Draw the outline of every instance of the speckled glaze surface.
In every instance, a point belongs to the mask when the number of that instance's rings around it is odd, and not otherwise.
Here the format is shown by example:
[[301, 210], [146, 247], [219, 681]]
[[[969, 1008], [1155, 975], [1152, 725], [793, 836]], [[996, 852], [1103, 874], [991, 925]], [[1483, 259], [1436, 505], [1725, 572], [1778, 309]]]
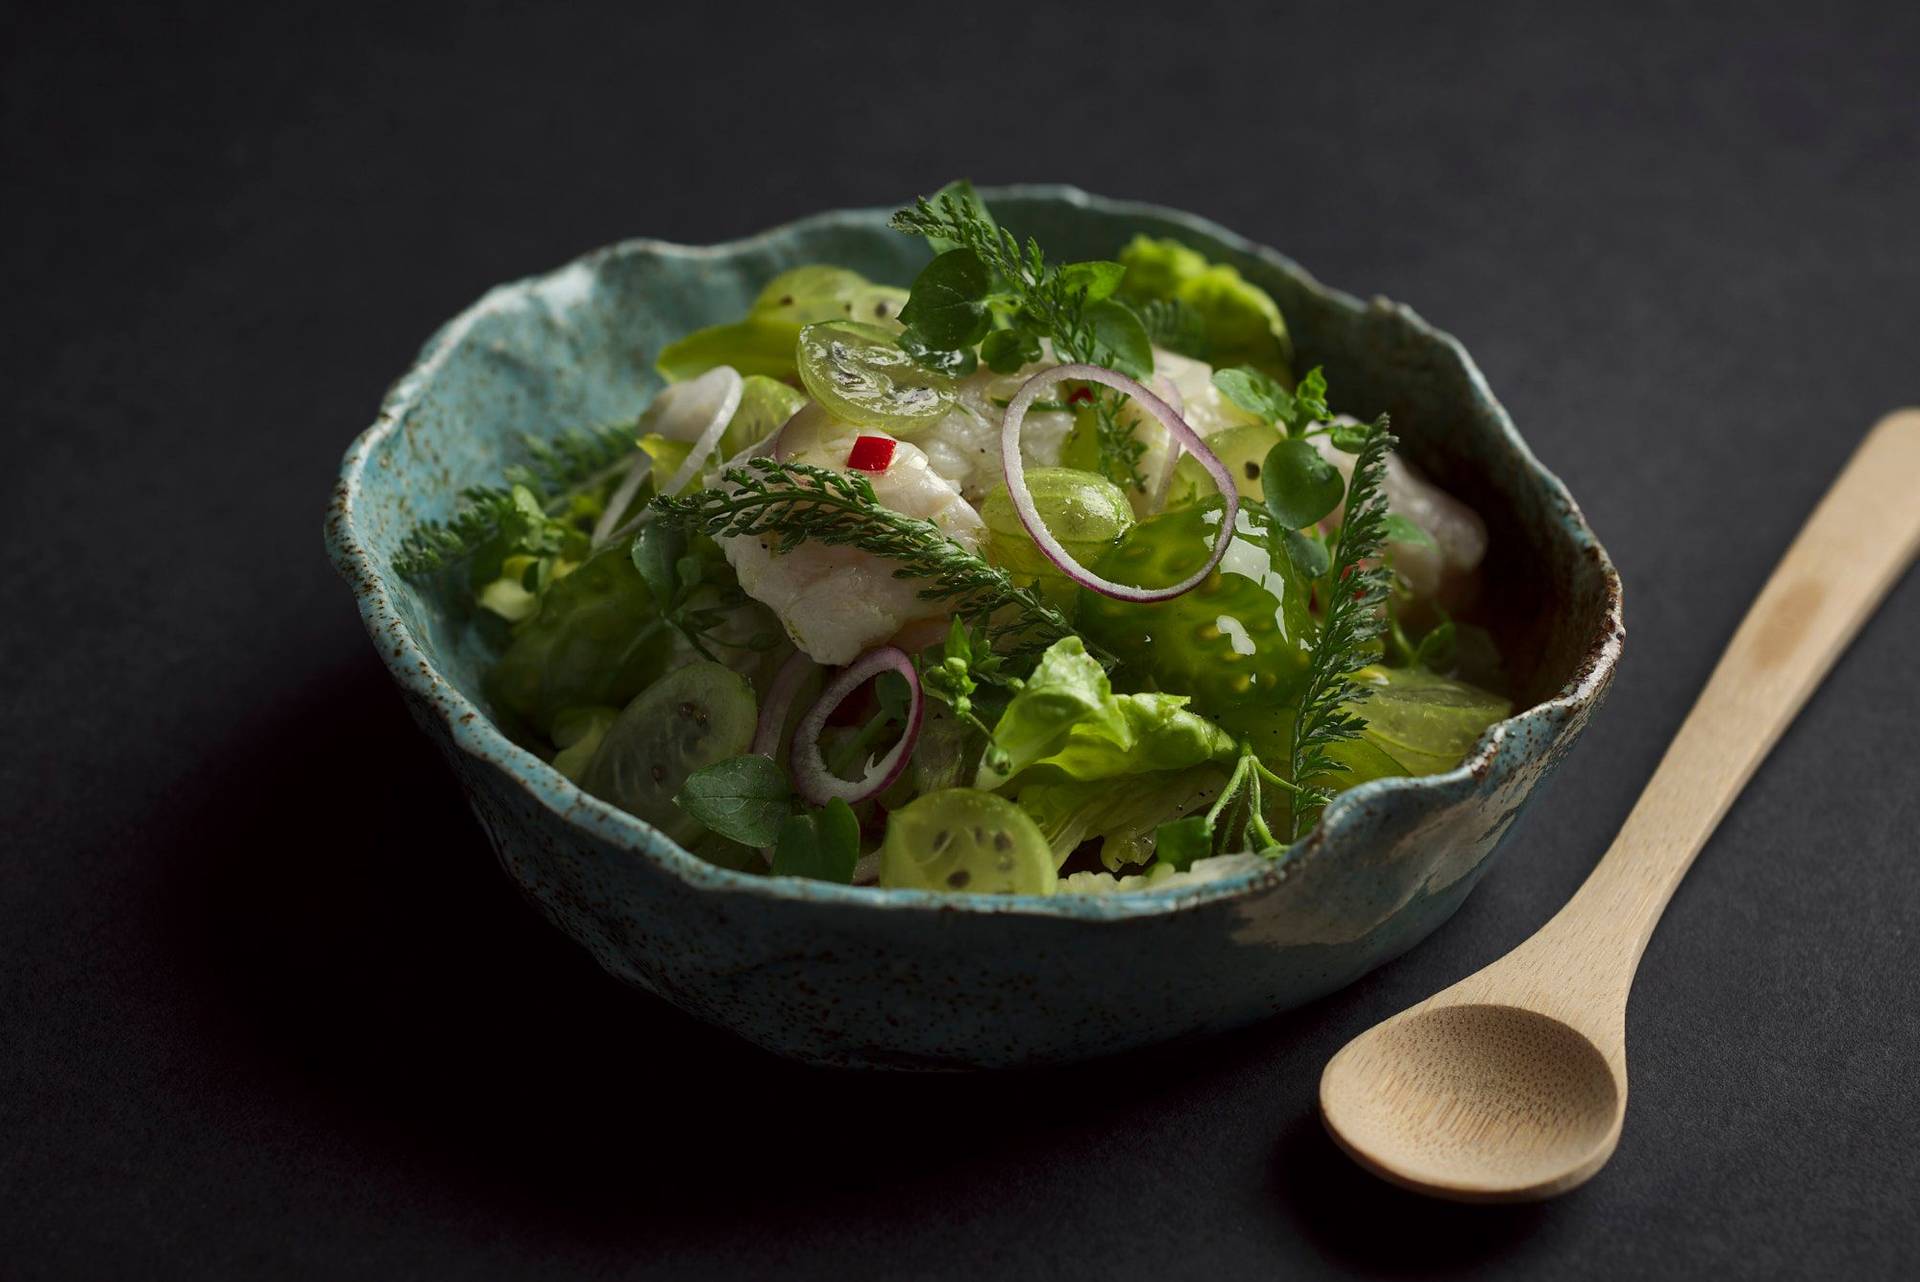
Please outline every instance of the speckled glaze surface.
[[1516, 715], [1490, 729], [1461, 767], [1437, 777], [1369, 782], [1337, 798], [1318, 829], [1275, 866], [1183, 891], [1103, 897], [986, 897], [894, 891], [741, 875], [702, 863], [647, 825], [586, 795], [492, 726], [480, 689], [488, 651], [454, 611], [390, 571], [398, 542], [416, 519], [446, 515], [461, 486], [494, 481], [523, 436], [634, 417], [660, 384], [650, 360], [667, 340], [742, 311], [767, 277], [793, 264], [828, 260], [904, 286], [927, 256], [920, 243], [885, 229], [885, 210], [829, 212], [732, 245], [692, 248], [642, 240], [610, 246], [550, 274], [496, 288], [433, 337], [347, 454], [326, 522], [327, 545], [417, 723], [444, 750], [505, 870], [546, 916], [618, 976], [774, 1052], [825, 1065], [937, 1069], [1024, 1065], [1076, 1059], [1246, 1023], [1328, 993], [1414, 945], [1455, 911], [1603, 698], [1622, 646], [1621, 590], [1614, 569], [1563, 486], [1534, 459], [1462, 347], [1399, 304], [1360, 301], [1321, 286], [1288, 259], [1190, 215], [1050, 186], [985, 192], [1002, 223], [1040, 239], [1057, 258], [1108, 257], [1135, 232], [1174, 236], [1239, 269], [1275, 295], [1294, 333], [1302, 368], [1324, 364], [1338, 407], [1363, 416], [1389, 411], [1411, 459], [1486, 515], [1491, 535], [1488, 619], [1514, 669]]

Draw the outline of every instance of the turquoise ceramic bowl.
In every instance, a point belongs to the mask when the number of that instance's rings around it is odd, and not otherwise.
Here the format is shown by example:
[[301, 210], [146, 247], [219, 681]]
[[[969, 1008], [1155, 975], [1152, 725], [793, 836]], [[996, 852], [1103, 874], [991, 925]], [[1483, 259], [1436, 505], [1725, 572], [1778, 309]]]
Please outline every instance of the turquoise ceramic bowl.
[[1365, 417], [1388, 411], [1414, 462], [1485, 515], [1492, 539], [1487, 571], [1502, 607], [1488, 619], [1515, 669], [1517, 715], [1491, 728], [1462, 767], [1435, 777], [1373, 781], [1345, 793], [1283, 863], [1187, 890], [1106, 897], [993, 897], [896, 891], [740, 875], [702, 863], [646, 824], [587, 795], [494, 728], [482, 692], [485, 644], [446, 604], [392, 573], [401, 536], [419, 518], [445, 516], [462, 486], [495, 481], [522, 436], [634, 417], [659, 384], [650, 360], [667, 340], [742, 311], [766, 277], [801, 262], [832, 261], [904, 285], [927, 256], [920, 242], [886, 230], [883, 210], [828, 212], [740, 242], [699, 249], [638, 239], [601, 250], [550, 274], [497, 288], [438, 332], [347, 454], [326, 524], [329, 549], [415, 719], [447, 756], [504, 868], [546, 916], [618, 976], [774, 1052], [825, 1065], [948, 1069], [1064, 1061], [1247, 1023], [1334, 990], [1417, 943], [1459, 907], [1529, 800], [1576, 739], [1609, 685], [1622, 644], [1621, 591], [1614, 569], [1564, 487], [1530, 453], [1462, 347], [1402, 306], [1327, 290], [1286, 258], [1184, 213], [1048, 186], [986, 192], [1002, 221], [1064, 258], [1108, 257], [1134, 232], [1175, 236], [1242, 271], [1277, 298], [1295, 335], [1302, 367], [1323, 363], [1341, 406]]

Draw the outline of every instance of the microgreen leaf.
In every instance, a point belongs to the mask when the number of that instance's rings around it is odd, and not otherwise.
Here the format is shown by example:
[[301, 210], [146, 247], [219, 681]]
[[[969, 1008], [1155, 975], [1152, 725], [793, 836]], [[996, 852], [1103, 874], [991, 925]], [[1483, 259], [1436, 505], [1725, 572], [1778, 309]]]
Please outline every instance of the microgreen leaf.
[[1284, 544], [1288, 557], [1304, 578], [1310, 581], [1324, 576], [1329, 568], [1330, 560], [1326, 545], [1320, 540], [1296, 530], [1289, 530], [1285, 532]]
[[1331, 558], [1330, 573], [1342, 589], [1331, 594], [1311, 651], [1306, 682], [1291, 729], [1288, 773], [1291, 779], [1292, 837], [1299, 837], [1307, 819], [1331, 798], [1331, 788], [1301, 782], [1334, 775], [1346, 768], [1327, 754], [1331, 744], [1358, 736], [1366, 721], [1349, 709], [1369, 692], [1352, 674], [1372, 659], [1372, 644], [1382, 630], [1391, 574], [1377, 562], [1384, 541], [1386, 460], [1396, 443], [1383, 416], [1367, 429], [1367, 438], [1356, 460]]
[[[1030, 238], [1024, 242], [993, 223], [970, 188], [953, 187], [898, 211], [888, 221], [895, 230], [924, 236], [938, 248], [958, 244], [974, 251], [996, 281], [995, 310], [1014, 315], [1017, 324], [1050, 338], [1054, 353], [1065, 363], [1094, 362], [1142, 379], [1152, 372], [1152, 348], [1140, 318], [1113, 298], [1090, 299], [1089, 290], [1104, 287], [1106, 271], [1086, 265], [1071, 285], [1061, 269], [1048, 263], [1038, 243]], [[1098, 471], [1137, 490], [1145, 484], [1137, 466], [1142, 448], [1125, 424], [1118, 422], [1118, 397], [1103, 394], [1096, 399]]]
[[1413, 658], [1415, 664], [1433, 671], [1443, 671], [1452, 667], [1457, 656], [1457, 635], [1455, 625], [1449, 618], [1436, 626], [1423, 637], [1414, 651]]
[[990, 326], [990, 316], [984, 301], [992, 283], [985, 262], [970, 248], [956, 248], [938, 255], [924, 268], [914, 282], [910, 299], [900, 312], [900, 321], [930, 350], [951, 351], [974, 345], [986, 335]]
[[1346, 453], [1357, 454], [1365, 445], [1369, 432], [1368, 425], [1357, 423], [1343, 423], [1337, 422], [1331, 425], [1329, 432], [1329, 441], [1336, 448]]
[[1292, 398], [1276, 381], [1262, 371], [1247, 366], [1217, 370], [1211, 378], [1215, 387], [1235, 405], [1266, 423], [1283, 421], [1291, 411]]
[[1312, 424], [1329, 419], [1332, 415], [1326, 401], [1327, 384], [1321, 367], [1316, 366], [1300, 379], [1292, 395], [1296, 415], [1289, 421], [1289, 426], [1296, 434]]
[[1040, 359], [1042, 352], [1038, 336], [1022, 325], [989, 333], [979, 348], [979, 357], [996, 373], [1009, 374], [1016, 372], [1025, 365]]
[[1067, 264], [1059, 269], [1062, 283], [1069, 289], [1083, 291], [1087, 302], [1097, 302], [1113, 295], [1125, 274], [1126, 268], [1118, 262], [1094, 260]]
[[[455, 510], [447, 519], [422, 522], [405, 534], [394, 560], [395, 571], [411, 579], [425, 578], [452, 563], [476, 557], [484, 563], [471, 568], [475, 584], [493, 579], [506, 557], [520, 553], [545, 555], [549, 544], [577, 541], [579, 550], [566, 549], [569, 555], [585, 555], [586, 534], [601, 510], [596, 487], [609, 468], [632, 457], [635, 443], [632, 423], [585, 432], [571, 432], [551, 440], [528, 438], [524, 443], [528, 461], [506, 468], [506, 486], [470, 487], [460, 492]], [[526, 488], [544, 518], [538, 526], [528, 526], [532, 512], [517, 492]]]
[[1100, 363], [1136, 379], [1146, 379], [1153, 371], [1151, 342], [1139, 317], [1125, 304], [1113, 299], [1105, 299], [1086, 306], [1086, 319], [1092, 328]]
[[769, 846], [777, 840], [791, 809], [791, 792], [784, 772], [770, 757], [749, 754], [716, 762], [690, 774], [674, 802], [710, 830], [749, 846]]
[[[973, 225], [981, 227], [992, 233], [999, 233], [997, 223], [969, 179], [958, 179], [939, 189], [929, 201], [932, 206], [944, 209], [950, 206]], [[924, 231], [926, 241], [937, 255], [959, 246], [961, 242], [940, 233], [939, 229], [929, 228]]]
[[630, 550], [631, 559], [658, 604], [663, 607], [673, 599], [679, 574], [679, 565], [686, 553], [686, 535], [680, 527], [670, 522], [653, 521], [642, 525], [634, 537]]
[[1322, 370], [1317, 366], [1303, 378], [1293, 392], [1289, 392], [1264, 372], [1250, 367], [1234, 367], [1214, 372], [1212, 380], [1215, 386], [1236, 405], [1265, 422], [1278, 424], [1289, 436], [1301, 436], [1315, 424], [1332, 417], [1325, 399], [1326, 383]]
[[788, 817], [779, 828], [771, 872], [777, 876], [795, 876], [846, 884], [850, 883], [859, 857], [859, 828], [857, 819], [845, 801], [833, 797], [822, 810]]
[[1266, 508], [1278, 524], [1289, 530], [1297, 530], [1313, 525], [1333, 511], [1345, 491], [1345, 484], [1339, 472], [1321, 456], [1311, 443], [1298, 439], [1287, 439], [1276, 444], [1268, 453], [1262, 466], [1261, 478]]
[[1384, 531], [1387, 541], [1428, 548], [1438, 547], [1430, 533], [1401, 514], [1389, 512], [1385, 518]]
[[1186, 871], [1196, 859], [1208, 857], [1212, 852], [1213, 838], [1213, 826], [1205, 814], [1195, 815], [1161, 824], [1156, 830], [1155, 853], [1158, 861], [1170, 865], [1178, 871]]

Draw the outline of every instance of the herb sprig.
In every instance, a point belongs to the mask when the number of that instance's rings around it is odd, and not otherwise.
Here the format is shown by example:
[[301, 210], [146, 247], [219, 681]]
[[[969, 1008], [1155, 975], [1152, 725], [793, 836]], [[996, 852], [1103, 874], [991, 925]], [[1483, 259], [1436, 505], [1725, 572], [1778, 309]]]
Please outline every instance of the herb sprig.
[[1006, 571], [970, 552], [932, 522], [882, 507], [868, 481], [860, 475], [795, 462], [758, 458], [723, 472], [723, 486], [681, 497], [659, 496], [652, 507], [666, 517], [716, 538], [771, 536], [776, 552], [787, 552], [805, 542], [855, 547], [898, 564], [894, 577], [926, 579], [921, 598], [948, 601], [956, 614], [983, 627], [988, 643], [1012, 660], [1034, 654], [1074, 631], [1067, 619], [1031, 589], [1018, 586]]
[[[1021, 240], [996, 224], [969, 185], [957, 184], [930, 199], [922, 198], [891, 216], [893, 229], [925, 237], [942, 251], [921, 274], [901, 318], [909, 326], [902, 344], [924, 363], [954, 373], [956, 352], [970, 361], [972, 344], [980, 343], [980, 355], [996, 372], [1009, 373], [1040, 357], [1039, 339], [1050, 338], [1055, 356], [1065, 363], [1096, 364], [1141, 379], [1152, 374], [1152, 343], [1146, 326], [1131, 308], [1113, 296], [1126, 270], [1110, 260], [1051, 265], [1035, 239]], [[1118, 483], [1140, 489], [1144, 483], [1138, 467], [1145, 447], [1119, 418], [1120, 397], [1102, 391], [1093, 402], [1099, 470]], [[995, 329], [996, 315], [1005, 325]]]
[[1393, 577], [1380, 558], [1389, 528], [1383, 489], [1387, 457], [1397, 443], [1384, 415], [1364, 430], [1347, 490], [1341, 523], [1331, 550], [1330, 592], [1326, 613], [1312, 645], [1307, 677], [1290, 738], [1292, 837], [1299, 838], [1307, 814], [1327, 804], [1334, 790], [1311, 782], [1346, 770], [1328, 753], [1333, 744], [1358, 737], [1367, 721], [1349, 709], [1369, 696], [1369, 688], [1353, 679], [1353, 673], [1373, 660], [1369, 645], [1384, 631], [1383, 612]]
[[609, 472], [631, 457], [636, 447], [633, 425], [624, 424], [566, 433], [550, 441], [525, 437], [526, 462], [506, 470], [502, 486], [470, 487], [460, 492], [453, 515], [443, 521], [424, 521], [406, 534], [394, 559], [394, 570], [405, 578], [420, 579], [472, 555], [503, 531], [528, 518], [528, 496], [536, 509], [557, 523], [575, 494], [607, 479]]

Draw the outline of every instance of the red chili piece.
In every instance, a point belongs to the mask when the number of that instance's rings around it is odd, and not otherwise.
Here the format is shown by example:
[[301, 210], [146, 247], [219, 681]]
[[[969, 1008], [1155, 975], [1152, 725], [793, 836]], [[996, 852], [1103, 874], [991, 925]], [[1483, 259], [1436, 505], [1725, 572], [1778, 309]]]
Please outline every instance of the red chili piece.
[[847, 461], [847, 467], [870, 472], [882, 472], [889, 466], [895, 451], [896, 442], [888, 437], [862, 435], [857, 438], [850, 451]]

